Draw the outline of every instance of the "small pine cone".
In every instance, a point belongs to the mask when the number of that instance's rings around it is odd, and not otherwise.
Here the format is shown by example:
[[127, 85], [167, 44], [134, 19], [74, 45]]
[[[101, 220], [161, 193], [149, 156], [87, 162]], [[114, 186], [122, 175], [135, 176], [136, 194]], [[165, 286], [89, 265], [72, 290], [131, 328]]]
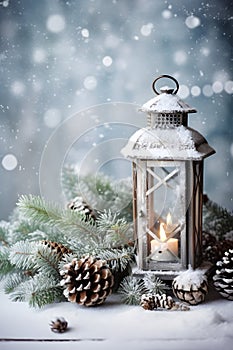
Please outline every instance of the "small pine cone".
[[174, 305], [175, 303], [172, 297], [165, 294], [159, 295], [161, 294], [156, 294], [154, 295], [156, 308], [158, 307], [167, 309], [171, 309]]
[[191, 305], [196, 305], [204, 301], [206, 295], [208, 291], [208, 287], [207, 278], [202, 271], [194, 270], [187, 270], [182, 273], [175, 278], [172, 283], [172, 289], [175, 296], [182, 301], [189, 303]]
[[224, 255], [221, 261], [217, 262], [217, 268], [216, 273], [213, 277], [213, 282], [216, 289], [223, 297], [229, 300], [233, 300], [233, 249], [229, 249]]
[[67, 330], [68, 324], [66, 320], [62, 317], [60, 317], [55, 320], [51, 321], [50, 326], [52, 331], [56, 333], [63, 333]]
[[77, 211], [85, 215], [85, 221], [87, 221], [91, 219], [95, 222], [96, 220], [97, 219], [95, 210], [87, 203], [85, 202], [81, 196], [76, 196], [69, 204], [68, 202], [67, 208], [71, 209], [72, 210]]
[[153, 310], [159, 308], [167, 309], [171, 309], [174, 307], [175, 303], [172, 297], [165, 294], [159, 295], [161, 294], [157, 294], [149, 293], [148, 294], [144, 294], [142, 295], [140, 305], [146, 310]]
[[154, 295], [150, 293], [146, 294], [143, 294], [141, 297], [140, 305], [146, 310], [154, 310], [156, 308]]
[[40, 242], [42, 243], [42, 244], [48, 247], [60, 258], [65, 254], [71, 253], [72, 251], [68, 248], [59, 243], [45, 240], [44, 240]]
[[76, 258], [71, 261], [71, 263], [65, 264], [60, 272], [62, 278], [61, 285], [65, 287], [65, 289], [63, 293], [67, 299], [71, 302], [75, 302], [81, 305], [90, 306], [94, 306], [103, 303], [108, 295], [112, 292], [112, 288], [114, 283], [114, 279], [111, 271], [107, 265], [105, 261], [91, 257], [85, 257], [79, 260]]

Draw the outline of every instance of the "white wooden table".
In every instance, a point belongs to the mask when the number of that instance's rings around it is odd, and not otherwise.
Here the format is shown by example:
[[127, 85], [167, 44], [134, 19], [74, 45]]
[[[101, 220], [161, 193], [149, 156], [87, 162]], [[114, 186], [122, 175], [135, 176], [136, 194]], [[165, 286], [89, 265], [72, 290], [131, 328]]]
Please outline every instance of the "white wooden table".
[[[214, 292], [209, 293], [205, 303], [192, 307], [190, 311], [183, 312], [179, 311], [146, 311], [139, 306], [128, 306], [121, 303], [118, 295], [113, 295], [108, 298], [104, 305], [93, 308], [82, 307], [69, 302], [49, 305], [42, 309], [29, 308], [26, 303], [14, 303], [1, 291], [0, 298], [1, 315], [0, 322], [0, 350], [54, 349], [58, 350], [62, 349], [109, 350], [119, 349], [136, 350], [164, 350], [168, 349], [191, 350], [217, 350], [221, 349], [228, 350], [233, 349], [233, 302], [219, 298]], [[62, 316], [68, 321], [69, 327], [68, 331], [62, 334], [53, 333], [50, 329], [49, 322], [57, 316]]]

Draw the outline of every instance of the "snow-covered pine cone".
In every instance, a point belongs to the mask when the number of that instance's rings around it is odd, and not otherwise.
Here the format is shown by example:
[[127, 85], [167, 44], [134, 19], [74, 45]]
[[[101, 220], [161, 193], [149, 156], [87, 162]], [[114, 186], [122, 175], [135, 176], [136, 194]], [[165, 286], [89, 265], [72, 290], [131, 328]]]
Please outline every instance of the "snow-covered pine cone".
[[81, 196], [76, 196], [72, 201], [68, 203], [67, 208], [72, 210], [77, 211], [85, 215], [85, 221], [87, 221], [91, 219], [95, 222], [96, 220], [97, 219], [95, 210], [87, 203], [85, 202]]
[[171, 309], [174, 307], [175, 303], [172, 297], [165, 294], [159, 295], [161, 294], [157, 294], [150, 293], [146, 294], [143, 294], [141, 298], [140, 304], [144, 309], [149, 310], [153, 310], [158, 308]]
[[65, 254], [71, 253], [71, 250], [68, 248], [59, 243], [46, 240], [41, 241], [41, 242], [43, 245], [49, 247], [60, 259]]
[[156, 308], [154, 295], [151, 293], [147, 293], [149, 294], [143, 294], [141, 297], [140, 305], [146, 310], [154, 310]]
[[223, 297], [229, 300], [233, 300], [233, 249], [228, 249], [230, 250], [226, 251], [221, 261], [217, 262], [216, 266], [217, 266], [216, 274], [213, 277], [213, 282], [216, 289]]
[[195, 270], [189, 269], [189, 270], [182, 272], [173, 280], [172, 285], [172, 289], [175, 296], [182, 301], [189, 303], [191, 305], [195, 305], [200, 303], [204, 301], [205, 297], [208, 292], [208, 284], [206, 275], [200, 270]]
[[114, 280], [112, 273], [106, 262], [106, 261], [94, 258], [95, 257], [85, 257], [81, 259], [74, 258], [71, 263], [65, 264], [60, 272], [61, 276], [62, 276], [61, 285], [65, 287], [63, 294], [71, 302], [75, 302], [81, 305], [89, 306], [93, 306], [98, 305], [103, 303], [107, 297], [112, 291]]

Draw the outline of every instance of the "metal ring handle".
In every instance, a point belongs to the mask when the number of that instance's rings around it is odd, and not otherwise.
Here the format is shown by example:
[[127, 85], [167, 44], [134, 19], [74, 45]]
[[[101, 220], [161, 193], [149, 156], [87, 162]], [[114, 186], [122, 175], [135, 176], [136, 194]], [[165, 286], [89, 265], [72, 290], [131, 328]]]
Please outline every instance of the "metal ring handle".
[[173, 77], [169, 75], [165, 75], [167, 74], [163, 75], [162, 75], [158, 77], [153, 81], [152, 88], [154, 92], [158, 95], [160, 95], [160, 93], [156, 90], [155, 85], [155, 84], [158, 80], [162, 78], [166, 78], [170, 79], [174, 81], [176, 85], [176, 89], [173, 93], [172, 91], [172, 94], [176, 94], [178, 92], [179, 88], [179, 84], [177, 80]]

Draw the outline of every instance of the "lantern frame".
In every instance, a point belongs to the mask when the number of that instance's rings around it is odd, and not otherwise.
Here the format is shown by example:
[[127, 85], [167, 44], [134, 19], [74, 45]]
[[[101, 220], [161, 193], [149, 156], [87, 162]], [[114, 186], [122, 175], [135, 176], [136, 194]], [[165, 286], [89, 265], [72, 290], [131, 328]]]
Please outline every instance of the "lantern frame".
[[[147, 113], [147, 127], [139, 130], [131, 136], [127, 144], [122, 151], [124, 156], [131, 159], [133, 167], [133, 206], [134, 232], [137, 249], [137, 262], [138, 268], [136, 274], [142, 274], [148, 271], [168, 279], [173, 278], [176, 273], [189, 267], [196, 268], [202, 265], [202, 225], [203, 181], [204, 159], [216, 152], [209, 145], [202, 135], [187, 126], [188, 122], [188, 113], [197, 112], [174, 95], [179, 89], [179, 83], [172, 77], [166, 75], [155, 79], [152, 85], [154, 91], [159, 95], [142, 106], [141, 110]], [[172, 229], [163, 240], [157, 236], [162, 224], [165, 229], [169, 227], [164, 221], [164, 212], [171, 198], [172, 209], [175, 214], [177, 222]], [[161, 89], [161, 94], [158, 93], [155, 87], [157, 80], [164, 77], [169, 78], [176, 82], [176, 92], [169, 88]], [[161, 193], [165, 192], [165, 197], [161, 197]]]

